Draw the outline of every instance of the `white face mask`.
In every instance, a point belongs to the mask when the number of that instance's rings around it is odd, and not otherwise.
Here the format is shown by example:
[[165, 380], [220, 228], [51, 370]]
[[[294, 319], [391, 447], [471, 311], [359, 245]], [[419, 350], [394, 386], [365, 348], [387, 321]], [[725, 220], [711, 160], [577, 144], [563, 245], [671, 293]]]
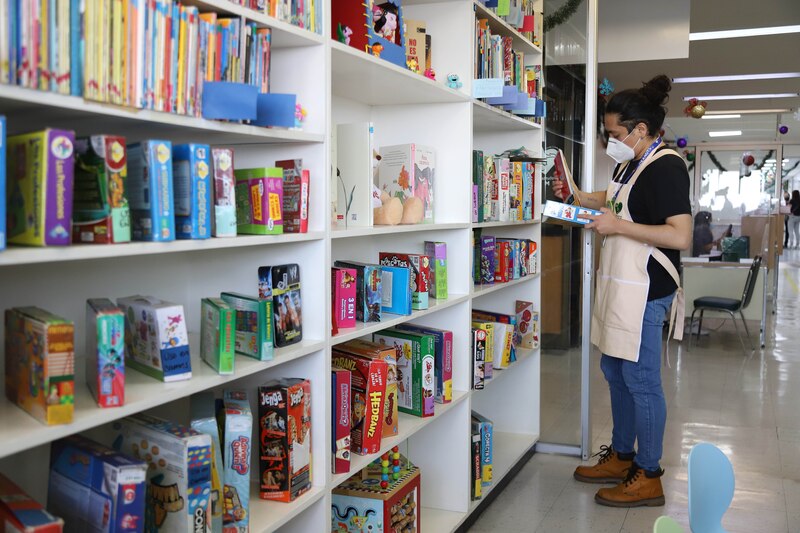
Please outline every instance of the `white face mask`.
[[[611, 137], [609, 138], [606, 151], [607, 155], [620, 164], [634, 159], [635, 155], [634, 149], [623, 143], [633, 132], [632, 131], [621, 141]], [[635, 148], [639, 141], [636, 142]]]

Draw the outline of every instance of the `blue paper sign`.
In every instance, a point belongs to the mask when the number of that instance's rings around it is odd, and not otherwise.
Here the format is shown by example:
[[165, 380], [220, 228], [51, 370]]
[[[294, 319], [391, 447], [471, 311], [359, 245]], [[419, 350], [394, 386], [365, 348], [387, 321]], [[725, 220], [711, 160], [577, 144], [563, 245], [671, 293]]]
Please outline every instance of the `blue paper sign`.
[[489, 98], [486, 99], [486, 103], [493, 105], [517, 105], [519, 92], [516, 86], [505, 85], [502, 89], [502, 96]]
[[502, 78], [486, 78], [484, 79], [474, 79], [472, 82], [472, 96], [475, 98], [480, 98], [499, 97], [503, 95], [503, 84], [504, 82]]
[[203, 88], [203, 99], [202, 114], [205, 119], [234, 120], [254, 120], [258, 116], [256, 107], [258, 92], [257, 87], [243, 83], [225, 82], [205, 82]]
[[266, 126], [290, 128], [295, 126], [296, 94], [265, 93], [267, 94], [257, 94], [257, 117], [252, 123], [259, 126]]

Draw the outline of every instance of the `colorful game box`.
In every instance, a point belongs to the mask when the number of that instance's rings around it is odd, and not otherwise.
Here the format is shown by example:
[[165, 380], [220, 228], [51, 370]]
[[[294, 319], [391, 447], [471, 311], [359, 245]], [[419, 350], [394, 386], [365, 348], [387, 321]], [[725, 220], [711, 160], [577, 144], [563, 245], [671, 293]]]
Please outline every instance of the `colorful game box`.
[[332, 473], [336, 474], [350, 472], [350, 441], [351, 393], [351, 373], [347, 370], [333, 366], [332, 371], [332, 380], [331, 384], [332, 394], [331, 412], [332, 416]]
[[87, 243], [104, 244], [130, 242], [131, 238], [130, 209], [126, 193], [127, 169], [126, 141], [124, 137], [105, 135], [98, 135], [85, 138], [77, 139], [75, 143], [75, 157], [72, 240], [75, 243]]
[[74, 435], [51, 443], [50, 472], [47, 501], [49, 510], [66, 521], [68, 531], [92, 531], [114, 533], [143, 530], [145, 524], [146, 478], [148, 465], [143, 461], [126, 455], [79, 435]]
[[522, 200], [522, 216], [523, 220], [532, 220], [534, 215], [535, 187], [534, 188], [536, 168], [534, 162], [524, 161], [522, 170], [523, 187]]
[[398, 409], [402, 412], [421, 417], [434, 416], [435, 364], [434, 358], [435, 348], [435, 341], [433, 336], [395, 329], [388, 329], [377, 333], [373, 334], [373, 341], [386, 346], [394, 348], [397, 367]]
[[510, 209], [511, 205], [510, 200], [510, 163], [508, 158], [502, 157], [495, 157], [495, 162], [497, 181], [497, 196], [496, 200], [497, 220], [502, 221], [507, 221], [511, 220]]
[[528, 271], [530, 275], [534, 275], [538, 274], [539, 270], [538, 263], [538, 245], [536, 241], [529, 240], [528, 243], [527, 254], [528, 252]]
[[33, 499], [20, 488], [4, 475], [0, 474], [0, 527], [4, 532], [13, 533], [19, 532], [28, 533], [59, 533], [63, 531], [64, 523], [62, 519], [47, 512], [41, 504]]
[[452, 385], [453, 361], [453, 332], [414, 324], [405, 323], [397, 326], [397, 329], [434, 336], [435, 344], [435, 378], [436, 382], [435, 399], [436, 403], [450, 403], [452, 400], [453, 389]]
[[40, 246], [69, 245], [71, 241], [74, 165], [73, 159], [75, 135], [73, 131], [48, 129], [39, 132], [8, 137], [6, 196], [7, 243]]
[[212, 532], [222, 532], [223, 503], [222, 494], [223, 465], [219, 429], [216, 413], [216, 401], [213, 391], [204, 391], [191, 396], [191, 429], [210, 436], [212, 449], [211, 468], [211, 490], [210, 495]]
[[389, 252], [379, 252], [379, 261], [382, 266], [398, 266], [412, 269], [412, 280], [414, 284], [414, 292], [412, 298], [412, 308], [416, 310], [421, 310], [428, 309], [429, 305], [429, 290], [431, 278], [430, 263], [430, 259], [427, 255]]
[[273, 360], [274, 355], [274, 340], [272, 321], [272, 300], [244, 295], [237, 293], [223, 292], [219, 297], [235, 310], [235, 352], [263, 361]]
[[[515, 338], [516, 324], [516, 315], [510, 315], [482, 310], [473, 309], [472, 314], [473, 320], [479, 320], [495, 323], [495, 368], [505, 368], [512, 363], [516, 361], [516, 347], [519, 341]], [[502, 343], [502, 350], [498, 352]], [[504, 325], [508, 327], [500, 327]]]
[[224, 440], [222, 448], [223, 464], [223, 533], [248, 533], [250, 512], [249, 506], [251, 460], [253, 421], [249, 401], [245, 392], [225, 390], [217, 412], [217, 417], [221, 435]]
[[470, 448], [471, 456], [471, 466], [470, 470], [471, 480], [471, 500], [474, 501], [482, 499], [482, 473], [481, 450], [481, 434], [473, 428], [471, 431], [471, 444]]
[[381, 266], [382, 290], [382, 296], [381, 309], [383, 313], [388, 313], [400, 315], [410, 315], [412, 312], [412, 307], [414, 288], [412, 281], [412, 269], [405, 267]]
[[310, 176], [309, 170], [303, 168], [302, 159], [276, 161], [275, 165], [283, 170], [283, 205], [284, 233], [307, 233], [308, 228]]
[[6, 249], [6, 169], [7, 171], [6, 162], [7, 155], [6, 153], [7, 135], [6, 120], [5, 116], [0, 115], [0, 250]]
[[86, 305], [86, 383], [100, 407], [116, 407], [124, 405], [125, 373], [125, 316], [122, 310], [109, 299], [88, 299]]
[[546, 222], [560, 225], [573, 226], [583, 226], [591, 221], [585, 218], [579, 218], [585, 215], [599, 215], [603, 213], [598, 211], [579, 206], [552, 201], [548, 200], [545, 204], [543, 210], [543, 217]]
[[382, 302], [382, 268], [378, 265], [349, 261], [335, 261], [334, 266], [342, 268], [351, 268], [357, 271], [356, 290], [356, 315], [358, 321], [365, 322], [380, 322], [382, 314], [381, 312]]
[[447, 258], [446, 243], [442, 242], [425, 241], [425, 255], [430, 258], [430, 263], [431, 279], [429, 289], [430, 297], [437, 299], [448, 299], [447, 268]]
[[190, 379], [192, 375], [190, 350], [183, 306], [148, 296], [137, 295], [118, 299], [117, 304], [125, 314], [125, 322], [126, 364], [145, 374], [165, 382], [177, 381]]
[[370, 359], [380, 359], [387, 363], [386, 389], [383, 416], [383, 428], [382, 437], [397, 435], [399, 430], [399, 376], [395, 349], [381, 344], [362, 339], [355, 339], [336, 346], [340, 351]]
[[473, 362], [472, 375], [472, 388], [475, 390], [483, 390], [485, 381], [485, 365], [486, 343], [486, 331], [478, 328], [472, 328], [472, 358]]
[[[495, 323], [491, 322], [482, 322], [473, 320], [471, 326], [477, 329], [483, 329], [486, 333], [486, 348], [484, 356], [484, 379], [488, 381], [493, 377], [495, 350]], [[496, 351], [499, 355], [500, 350]]]
[[283, 347], [298, 343], [302, 340], [302, 305], [300, 275], [300, 268], [298, 264], [294, 263], [272, 267], [259, 267], [259, 280], [264, 279], [265, 275], [262, 270], [271, 268], [271, 292], [273, 300], [273, 314], [275, 345], [279, 347]]
[[145, 518], [145, 531], [154, 531], [174, 533], [211, 533], [211, 488], [212, 452], [211, 437], [188, 427], [146, 414], [140, 413], [112, 423], [115, 434], [113, 449], [147, 462], [147, 500]]
[[388, 363], [376, 355], [372, 357], [365, 357], [340, 350], [338, 346], [334, 346], [332, 354], [332, 365], [351, 371], [351, 451], [360, 455], [365, 455], [378, 453], [383, 433], [388, 373]]
[[494, 221], [498, 220], [498, 207], [497, 203], [499, 196], [499, 186], [497, 174], [495, 166], [495, 161], [493, 157], [487, 154], [483, 159], [484, 167], [483, 177], [484, 191], [484, 221]]
[[479, 284], [493, 284], [495, 281], [496, 257], [496, 244], [495, 237], [491, 236], [482, 236], [480, 239], [480, 275]]
[[201, 358], [220, 375], [229, 375], [234, 374], [235, 358], [236, 315], [233, 308], [220, 298], [202, 298], [201, 303], [201, 327], [200, 344]]
[[237, 169], [233, 172], [236, 178], [236, 205], [237, 233], [242, 234], [283, 234], [283, 226], [282, 206], [283, 202], [283, 170], [276, 167], [268, 168]]
[[513, 268], [511, 244], [510, 240], [497, 239], [495, 247], [495, 282], [505, 283], [513, 279]]
[[332, 286], [332, 307], [333, 335], [337, 334], [339, 329], [352, 328], [356, 326], [356, 301], [357, 293], [356, 289], [357, 273], [355, 269], [333, 267], [331, 270], [332, 276], [331, 280]]
[[291, 502], [309, 490], [312, 484], [311, 471], [312, 450], [311, 437], [311, 385], [309, 380], [297, 378], [285, 378], [271, 381], [259, 387], [260, 481], [260, 498], [264, 499]]
[[211, 148], [207, 144], [176, 144], [172, 150], [173, 164], [174, 202], [176, 234], [177, 239], [206, 239], [211, 237], [211, 209], [212, 201], [211, 178]]
[[[515, 336], [517, 339], [517, 347], [525, 349], [534, 349], [538, 347], [538, 313], [533, 312], [533, 303], [525, 301], [517, 300], [515, 305], [516, 315]], [[534, 314], [536, 314], [536, 318], [534, 320]]]
[[8, 399], [45, 424], [68, 424], [72, 422], [74, 407], [74, 327], [72, 322], [36, 307], [9, 308], [5, 312], [5, 391]]
[[212, 236], [217, 237], [233, 237], [237, 235], [236, 204], [234, 169], [234, 149], [215, 147], [211, 149], [213, 166], [214, 188], [214, 213], [212, 219]]
[[380, 152], [381, 158], [376, 186], [391, 197], [396, 197], [400, 199], [406, 209], [406, 205], [409, 201], [420, 204], [422, 217], [409, 223], [434, 223], [434, 188], [435, 162], [435, 150], [431, 147], [412, 144], [398, 145], [381, 147]]
[[492, 421], [473, 410], [471, 413], [471, 421], [473, 434], [477, 432], [481, 437], [481, 480], [483, 486], [488, 486], [492, 484], [493, 476], [493, 425]]
[[175, 237], [175, 224], [172, 155], [172, 144], [167, 140], [148, 140], [127, 146], [127, 167], [128, 172], [127, 193], [131, 211], [132, 227], [132, 239], [140, 241], [173, 241]]
[[354, 475], [332, 491], [332, 518], [331, 531], [338, 533], [360, 533], [366, 531], [378, 533], [407, 532], [421, 532], [421, 483], [420, 470], [404, 457], [400, 456], [400, 468], [397, 479], [392, 479], [384, 489], [381, 485], [381, 465], [373, 463], [360, 472]]
[[510, 163], [510, 221], [518, 221], [522, 220], [523, 170], [523, 162], [515, 161]]

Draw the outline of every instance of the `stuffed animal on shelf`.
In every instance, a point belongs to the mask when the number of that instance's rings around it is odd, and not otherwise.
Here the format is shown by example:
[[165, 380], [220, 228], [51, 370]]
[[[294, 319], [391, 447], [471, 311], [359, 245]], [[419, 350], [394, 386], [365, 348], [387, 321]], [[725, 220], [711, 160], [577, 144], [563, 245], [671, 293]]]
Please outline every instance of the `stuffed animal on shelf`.
[[455, 89], [459, 89], [464, 85], [460, 80], [459, 76], [456, 74], [448, 74], [447, 79], [446, 85], [450, 88]]
[[429, 68], [424, 71], [424, 76], [432, 80], [436, 80], [436, 74], [434, 70], [435, 69]]

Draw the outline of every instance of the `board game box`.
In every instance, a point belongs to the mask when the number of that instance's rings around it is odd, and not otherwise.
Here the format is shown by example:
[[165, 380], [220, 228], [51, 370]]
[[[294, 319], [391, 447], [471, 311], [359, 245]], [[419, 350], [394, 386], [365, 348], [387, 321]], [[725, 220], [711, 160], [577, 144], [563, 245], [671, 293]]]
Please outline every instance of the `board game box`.
[[[485, 322], [473, 320], [471, 325], [473, 328], [480, 329], [486, 332], [486, 338], [484, 360], [484, 379], [489, 381], [493, 376], [495, 353], [496, 344], [495, 343], [495, 323], [491, 322]], [[497, 350], [499, 355], [500, 350]]]
[[412, 312], [412, 305], [414, 288], [412, 281], [412, 273], [411, 268], [390, 266], [381, 266], [382, 284], [382, 296], [381, 309], [383, 313], [388, 313], [400, 315], [410, 315]]
[[69, 424], [73, 421], [74, 401], [74, 326], [72, 322], [37, 307], [8, 308], [5, 312], [5, 392], [8, 399], [45, 424]]
[[382, 305], [382, 270], [379, 265], [350, 261], [335, 261], [334, 266], [342, 268], [351, 268], [356, 270], [356, 315], [358, 321], [365, 322], [380, 322], [382, 315], [381, 309]]
[[59, 533], [63, 531], [64, 523], [63, 519], [52, 515], [43, 506], [28, 495], [8, 478], [0, 473], [0, 523], [7, 533], [15, 532], [34, 533]]
[[471, 421], [473, 434], [478, 433], [481, 438], [481, 482], [484, 487], [491, 485], [493, 480], [493, 425], [492, 421], [473, 410], [471, 413]]
[[211, 212], [212, 200], [211, 177], [211, 149], [209, 145], [192, 143], [173, 146], [173, 168], [174, 206], [176, 233], [177, 239], [205, 239], [211, 237]]
[[453, 362], [453, 332], [414, 324], [405, 323], [397, 326], [397, 329], [434, 336], [435, 343], [435, 367], [434, 371], [435, 375], [436, 387], [434, 396], [436, 403], [450, 403], [452, 400], [453, 388], [452, 384]]
[[223, 292], [219, 297], [235, 310], [235, 339], [234, 346], [235, 352], [263, 361], [273, 360], [274, 354], [274, 339], [272, 319], [272, 299], [256, 297], [230, 292]]
[[434, 336], [395, 329], [387, 329], [374, 334], [372, 341], [388, 347], [394, 348], [397, 370], [398, 408], [402, 412], [421, 417], [434, 416], [435, 364], [434, 360], [435, 344]]
[[283, 233], [283, 217], [282, 213], [283, 195], [283, 170], [276, 167], [266, 168], [236, 169], [234, 173], [236, 180], [235, 190], [236, 204], [237, 232], [241, 234], [257, 234], [262, 235]]
[[235, 335], [236, 327], [234, 310], [221, 298], [202, 298], [201, 305], [200, 343], [201, 358], [220, 375], [230, 375], [234, 373], [235, 359]]
[[275, 165], [283, 170], [283, 209], [284, 233], [307, 233], [308, 229], [310, 177], [309, 170], [303, 168], [302, 159], [276, 161]]
[[497, 181], [497, 196], [496, 200], [497, 216], [498, 221], [511, 221], [510, 182], [510, 163], [508, 158], [502, 157], [495, 157], [495, 162]]
[[175, 237], [175, 224], [172, 155], [172, 144], [167, 140], [148, 140], [127, 146], [127, 168], [128, 172], [127, 191], [131, 214], [133, 240], [144, 241], [173, 241]]
[[482, 474], [481, 451], [481, 435], [473, 428], [471, 431], [471, 444], [470, 448], [471, 456], [471, 466], [470, 470], [471, 480], [471, 501], [480, 500], [482, 497]]
[[89, 299], [86, 303], [86, 363], [85, 372], [87, 385], [100, 407], [116, 407], [124, 405], [125, 373], [125, 316], [122, 310], [109, 299]]
[[203, 391], [191, 396], [191, 429], [207, 435], [211, 438], [211, 490], [209, 496], [210, 501], [212, 532], [222, 532], [223, 501], [222, 497], [223, 481], [223, 472], [222, 449], [220, 441], [220, 436], [216, 413], [217, 413], [215, 397], [213, 391]]
[[214, 147], [211, 150], [212, 156], [214, 184], [214, 214], [212, 218], [212, 236], [217, 237], [232, 237], [237, 235], [236, 204], [234, 169], [234, 149]]
[[515, 304], [516, 313], [515, 336], [517, 339], [517, 345], [519, 348], [530, 349], [538, 348], [538, 313], [533, 311], [533, 303], [525, 301], [517, 300]]
[[275, 343], [276, 347], [283, 347], [298, 343], [302, 340], [302, 315], [300, 273], [300, 266], [294, 263], [270, 267], [259, 267], [259, 280], [263, 280], [266, 274], [262, 271], [271, 267], [271, 292], [273, 300], [273, 316]]
[[355, 269], [347, 268], [338, 268], [334, 267], [331, 269], [332, 277], [332, 309], [333, 335], [337, 334], [339, 329], [353, 328], [356, 324], [356, 299], [357, 293], [356, 289], [357, 273]]
[[262, 499], [290, 502], [309, 490], [312, 484], [311, 471], [312, 448], [311, 443], [311, 385], [309, 380], [294, 378], [286, 378], [271, 381], [259, 387], [259, 397], [260, 473], [260, 495]]
[[6, 218], [7, 243], [39, 246], [66, 245], [71, 244], [72, 228], [73, 190], [74, 166], [73, 159], [75, 136], [74, 131], [51, 129], [38, 132], [7, 137]]
[[425, 255], [430, 258], [430, 265], [431, 279], [429, 289], [430, 296], [436, 299], [448, 299], [447, 268], [447, 250], [446, 243], [442, 242], [425, 241]]
[[411, 269], [414, 291], [412, 297], [412, 308], [416, 310], [421, 310], [428, 309], [429, 305], [429, 290], [431, 277], [430, 264], [430, 258], [426, 255], [418, 254], [387, 252], [379, 252], [379, 261], [381, 266], [393, 266], [405, 267]]
[[350, 428], [351, 406], [351, 373], [347, 370], [333, 366], [332, 371], [332, 401], [331, 405], [332, 421], [332, 473], [336, 474], [350, 472]]
[[496, 257], [496, 244], [495, 237], [491, 236], [482, 236], [480, 239], [480, 275], [479, 284], [493, 284], [495, 281]]
[[473, 363], [472, 374], [472, 388], [475, 390], [480, 390], [484, 388], [485, 378], [484, 374], [485, 364], [486, 342], [486, 331], [478, 328], [472, 328], [472, 359]]
[[[518, 341], [515, 336], [516, 326], [516, 315], [512, 315], [487, 311], [483, 310], [473, 309], [472, 314], [474, 320], [490, 321], [496, 323], [495, 329], [498, 336], [495, 346], [502, 340], [503, 351], [495, 357], [496, 365], [497, 368], [505, 368], [511, 363], [516, 361], [516, 348]], [[504, 335], [500, 332], [499, 324], [507, 325]]]
[[249, 401], [245, 392], [225, 390], [218, 406], [217, 416], [222, 444], [223, 476], [223, 514], [222, 519], [223, 533], [247, 533], [249, 529], [250, 508], [249, 508], [253, 422]]

